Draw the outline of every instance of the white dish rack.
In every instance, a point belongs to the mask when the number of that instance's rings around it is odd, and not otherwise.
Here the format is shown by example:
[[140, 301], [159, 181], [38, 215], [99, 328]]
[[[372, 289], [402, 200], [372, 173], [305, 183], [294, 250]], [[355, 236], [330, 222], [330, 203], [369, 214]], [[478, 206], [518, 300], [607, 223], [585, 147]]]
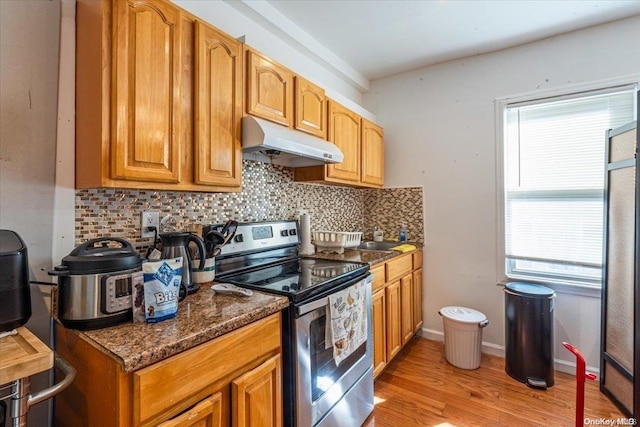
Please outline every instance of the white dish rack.
[[318, 251], [323, 252], [333, 252], [341, 254], [343, 253], [345, 248], [357, 247], [360, 243], [362, 238], [362, 232], [347, 232], [325, 231], [312, 231], [313, 243]]

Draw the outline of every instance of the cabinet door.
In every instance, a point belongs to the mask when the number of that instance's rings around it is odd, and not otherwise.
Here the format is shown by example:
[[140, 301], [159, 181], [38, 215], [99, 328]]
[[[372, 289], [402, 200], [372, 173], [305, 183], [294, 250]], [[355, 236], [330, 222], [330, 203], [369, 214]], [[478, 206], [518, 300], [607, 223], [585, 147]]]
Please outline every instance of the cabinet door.
[[242, 159], [241, 144], [242, 90], [242, 44], [201, 22], [196, 22], [195, 31], [195, 88], [194, 99], [195, 105], [194, 164], [194, 182], [198, 184], [233, 187], [241, 187]]
[[280, 355], [276, 355], [266, 361], [261, 365], [232, 381], [232, 426], [237, 427], [253, 426], [274, 427], [282, 425], [282, 380]]
[[372, 309], [373, 349], [373, 358], [374, 378], [380, 374], [386, 365], [387, 360], [386, 349], [386, 305], [385, 290], [381, 289], [372, 295]]
[[172, 419], [158, 425], [158, 427], [217, 427], [222, 425], [222, 397], [221, 393], [217, 393], [200, 402], [184, 413]]
[[383, 140], [384, 136], [383, 129], [370, 121], [362, 119], [362, 172], [361, 181], [365, 184], [369, 184], [373, 186], [382, 187], [384, 183], [384, 147]]
[[411, 273], [405, 276], [400, 280], [401, 293], [401, 318], [402, 340], [402, 345], [406, 344], [412, 336], [414, 331], [413, 304], [413, 277]]
[[419, 269], [413, 272], [413, 316], [414, 332], [416, 332], [422, 327], [423, 321], [423, 304], [422, 300], [423, 280], [423, 269]]
[[401, 323], [400, 312], [401, 303], [400, 286], [400, 280], [389, 285], [385, 288], [386, 306], [386, 320], [387, 362], [390, 362], [400, 350], [402, 345]]
[[328, 140], [334, 143], [342, 152], [344, 156], [343, 162], [338, 164], [331, 164], [327, 166], [327, 177], [356, 183], [360, 182], [361, 147], [360, 140], [361, 134], [360, 117], [355, 113], [335, 102], [329, 100], [328, 107], [329, 124], [328, 127]]
[[177, 183], [179, 179], [180, 151], [180, 114], [181, 26], [179, 9], [170, 3], [151, 0], [113, 1], [113, 86], [111, 164], [111, 176], [115, 179]]
[[290, 70], [270, 60], [256, 52], [249, 50], [247, 54], [247, 113], [259, 117], [290, 127], [293, 125], [293, 75]]
[[299, 76], [295, 76], [295, 128], [326, 140], [326, 127], [327, 123], [325, 90], [319, 87]]

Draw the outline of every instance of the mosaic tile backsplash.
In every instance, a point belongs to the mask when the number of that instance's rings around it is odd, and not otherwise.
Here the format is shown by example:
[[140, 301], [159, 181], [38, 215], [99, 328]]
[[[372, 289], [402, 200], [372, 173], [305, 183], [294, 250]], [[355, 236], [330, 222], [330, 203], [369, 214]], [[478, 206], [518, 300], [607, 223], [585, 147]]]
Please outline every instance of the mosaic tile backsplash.
[[398, 239], [400, 227], [404, 224], [408, 241], [425, 242], [424, 229], [423, 187], [410, 187], [408, 188], [378, 189], [359, 190], [364, 193], [364, 239], [373, 240], [373, 232], [376, 228], [382, 231], [385, 240]]
[[422, 187], [412, 188], [371, 190], [293, 182], [293, 169], [246, 160], [243, 163], [243, 187], [241, 193], [216, 193], [172, 192], [122, 189], [100, 189], [80, 190], [76, 191], [75, 214], [75, 241], [76, 245], [93, 238], [109, 236], [124, 238], [142, 252], [152, 244], [151, 239], [140, 238], [140, 215], [143, 210], [158, 210], [161, 218], [172, 216], [170, 223], [180, 230], [190, 229], [195, 224], [215, 224], [222, 223], [231, 218], [240, 222], [285, 219], [297, 219], [302, 210], [310, 214], [312, 230], [355, 231], [365, 231], [365, 239], [371, 239], [374, 226], [378, 226], [385, 231], [385, 237], [397, 237], [400, 217], [406, 222], [409, 240], [424, 241]]

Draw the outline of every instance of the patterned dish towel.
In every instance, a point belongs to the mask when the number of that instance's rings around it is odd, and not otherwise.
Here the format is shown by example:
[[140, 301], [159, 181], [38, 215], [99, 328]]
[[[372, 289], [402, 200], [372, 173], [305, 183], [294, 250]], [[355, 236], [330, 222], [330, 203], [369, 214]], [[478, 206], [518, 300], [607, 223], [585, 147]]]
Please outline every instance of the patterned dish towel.
[[365, 307], [365, 287], [364, 283], [359, 283], [353, 286], [333, 294], [329, 296], [329, 315], [327, 319], [331, 326], [330, 342], [332, 343], [334, 359], [337, 366], [362, 344], [366, 341], [367, 335], [367, 313]]

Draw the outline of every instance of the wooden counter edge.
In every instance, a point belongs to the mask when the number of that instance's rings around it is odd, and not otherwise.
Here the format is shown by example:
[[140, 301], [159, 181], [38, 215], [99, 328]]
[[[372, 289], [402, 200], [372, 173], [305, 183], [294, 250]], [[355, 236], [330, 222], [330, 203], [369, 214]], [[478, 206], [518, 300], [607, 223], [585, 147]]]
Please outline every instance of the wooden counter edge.
[[52, 368], [54, 363], [54, 355], [53, 351], [41, 341], [31, 332], [25, 327], [18, 327], [17, 334], [7, 336], [0, 339], [0, 385], [10, 383], [16, 380], [28, 377]]

